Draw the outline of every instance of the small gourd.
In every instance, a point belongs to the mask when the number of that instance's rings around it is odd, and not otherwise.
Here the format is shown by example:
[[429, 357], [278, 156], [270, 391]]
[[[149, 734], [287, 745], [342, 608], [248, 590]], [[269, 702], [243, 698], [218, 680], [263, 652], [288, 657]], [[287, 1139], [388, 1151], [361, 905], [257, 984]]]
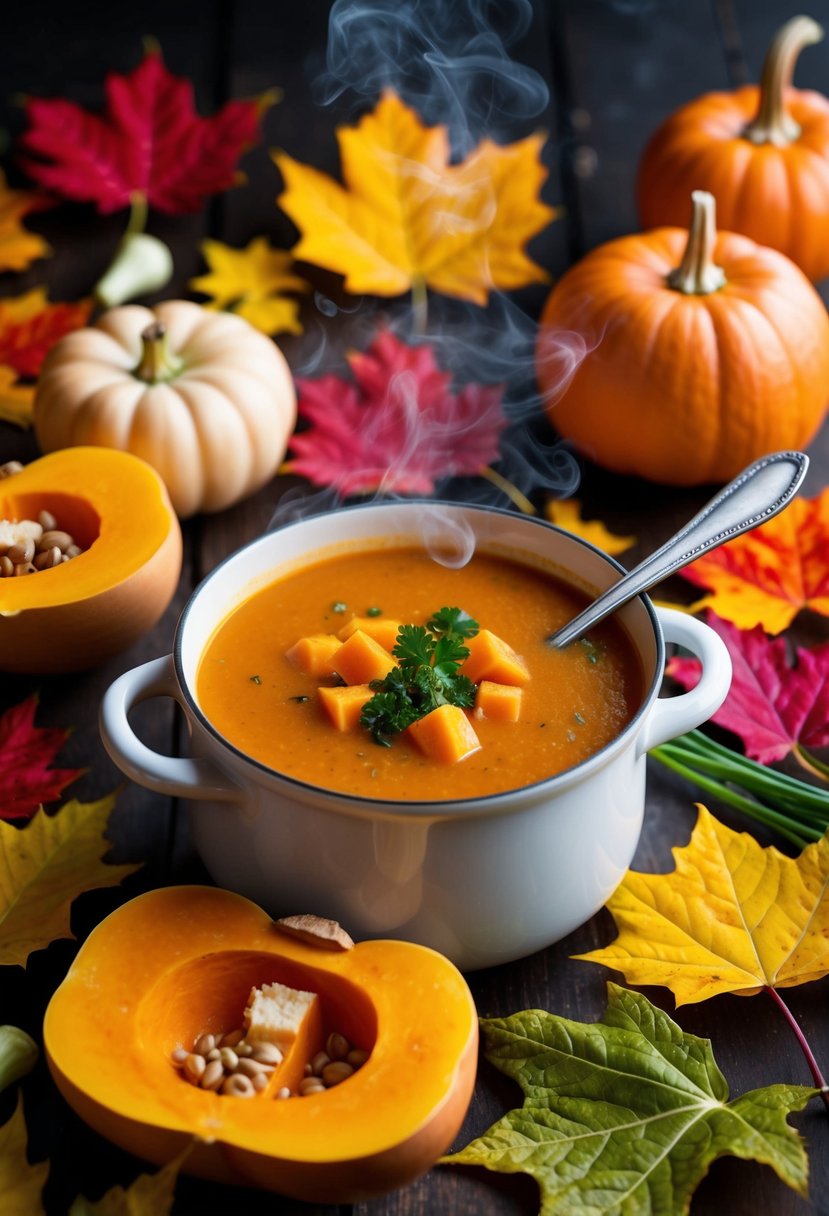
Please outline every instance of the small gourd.
[[639, 169], [637, 191], [642, 227], [684, 225], [688, 198], [694, 188], [716, 194], [720, 226], [785, 253], [815, 282], [829, 273], [829, 98], [813, 90], [797, 89], [790, 84], [800, 50], [824, 37], [821, 27], [808, 16], [795, 16], [782, 27], [771, 44], [764, 65], [760, 84], [706, 94], [688, 103], [667, 118], [648, 142]]
[[23, 521], [37, 521], [40, 512], [48, 512], [82, 551], [70, 560], [17, 577], [0, 577], [0, 670], [28, 673], [72, 672], [98, 665], [127, 647], [152, 628], [169, 604], [178, 584], [182, 559], [181, 529], [163, 482], [152, 467], [132, 454], [105, 448], [75, 446], [42, 457], [0, 480], [0, 518], [7, 528]]
[[34, 427], [40, 447], [47, 452], [77, 444], [98, 445], [130, 451], [150, 463], [162, 476], [179, 517], [222, 510], [260, 489], [278, 471], [296, 420], [296, 395], [288, 364], [275, 343], [237, 315], [211, 311], [189, 301], [171, 300], [152, 308], [128, 304], [105, 311], [95, 325], [66, 334], [49, 352], [40, 373], [34, 403]]
[[[93, 1128], [128, 1151], [162, 1165], [192, 1145], [182, 1170], [217, 1181], [261, 1187], [316, 1203], [351, 1203], [400, 1187], [428, 1169], [449, 1146], [460, 1127], [473, 1091], [477, 1061], [477, 1017], [470, 991], [458, 970], [438, 952], [412, 943], [387, 940], [352, 943], [337, 925], [306, 916], [276, 922], [243, 897], [211, 887], [185, 886], [153, 890], [119, 907], [91, 933], [49, 1004], [44, 1023], [44, 1046], [52, 1076], [71, 1107]], [[251, 991], [284, 984], [301, 995], [316, 994], [320, 1006], [323, 1042], [344, 1041], [359, 1050], [359, 1066], [334, 1078], [314, 1055], [311, 1062], [330, 1085], [294, 1070], [291, 1095], [219, 1092], [185, 1079], [176, 1063], [204, 1033], [219, 1041], [239, 1026]], [[309, 1038], [302, 1049], [316, 1051]]]
[[[694, 191], [691, 229], [661, 228], [612, 240], [595, 249], [560, 278], [543, 308], [537, 348], [537, 376], [553, 427], [590, 459], [611, 470], [669, 484], [687, 486], [729, 480], [756, 459], [777, 450], [806, 447], [820, 426], [829, 401], [829, 317], [820, 297], [802, 272], [785, 256], [734, 232], [716, 232], [714, 198], [703, 191]], [[573, 372], [562, 388], [562, 366]]]

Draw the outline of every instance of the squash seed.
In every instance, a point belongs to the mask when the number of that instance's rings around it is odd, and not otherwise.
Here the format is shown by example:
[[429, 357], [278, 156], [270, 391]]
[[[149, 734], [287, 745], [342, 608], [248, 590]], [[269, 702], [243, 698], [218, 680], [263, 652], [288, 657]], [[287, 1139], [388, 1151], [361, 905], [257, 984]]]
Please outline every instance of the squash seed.
[[327, 1087], [332, 1087], [344, 1081], [354, 1073], [354, 1068], [344, 1060], [338, 1060], [330, 1062], [322, 1071], [322, 1080]]
[[224, 1069], [220, 1060], [215, 1059], [207, 1063], [205, 1069], [200, 1078], [199, 1083], [200, 1088], [213, 1091], [217, 1090], [223, 1083], [225, 1076]]
[[183, 1069], [186, 1078], [195, 1084], [199, 1083], [200, 1079], [206, 1068], [206, 1061], [202, 1055], [195, 1053], [190, 1053], [184, 1062]]
[[254, 1096], [255, 1092], [252, 1082], [250, 1078], [239, 1073], [233, 1073], [224, 1080], [221, 1089], [223, 1094], [236, 1097], [250, 1097]]

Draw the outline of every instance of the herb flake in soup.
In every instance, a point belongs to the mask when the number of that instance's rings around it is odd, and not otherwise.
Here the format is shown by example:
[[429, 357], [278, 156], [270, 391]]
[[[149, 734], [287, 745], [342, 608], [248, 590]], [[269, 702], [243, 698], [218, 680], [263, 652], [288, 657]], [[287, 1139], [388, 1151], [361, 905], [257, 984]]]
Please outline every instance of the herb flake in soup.
[[[476, 797], [529, 785], [571, 767], [606, 745], [624, 728], [642, 701], [644, 682], [637, 654], [623, 629], [612, 618], [591, 632], [589, 638], [560, 650], [545, 644], [545, 637], [583, 608], [588, 596], [542, 568], [479, 550], [463, 568], [447, 568], [419, 549], [385, 547], [347, 552], [299, 568], [251, 595], [220, 624], [204, 650], [197, 677], [197, 697], [202, 711], [218, 731], [238, 749], [275, 770], [320, 787], [360, 796], [396, 801], [431, 801]], [[315, 674], [296, 662], [295, 649], [301, 640], [329, 637], [329, 655], [364, 621], [389, 623], [385, 649], [391, 652], [398, 622], [423, 629], [449, 605], [458, 605], [464, 616], [516, 652], [528, 674], [517, 700], [514, 691], [491, 697], [492, 709], [452, 708], [467, 716], [480, 745], [453, 764], [431, 758], [405, 729], [383, 747], [360, 720], [360, 707], [348, 717], [348, 729], [336, 729], [320, 691], [344, 684], [336, 674]]]

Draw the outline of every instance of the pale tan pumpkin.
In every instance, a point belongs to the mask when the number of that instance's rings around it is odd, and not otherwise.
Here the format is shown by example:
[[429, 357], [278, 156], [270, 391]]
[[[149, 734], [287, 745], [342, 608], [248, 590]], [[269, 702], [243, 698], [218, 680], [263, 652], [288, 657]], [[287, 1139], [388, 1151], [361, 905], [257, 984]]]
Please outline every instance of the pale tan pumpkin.
[[107, 310], [94, 326], [69, 333], [52, 348], [43, 365], [34, 402], [34, 424], [38, 441], [45, 452], [77, 445], [95, 445], [129, 451], [151, 464], [163, 478], [178, 516], [222, 510], [257, 491], [277, 472], [296, 420], [296, 395], [288, 364], [276, 344], [235, 314], [211, 312], [192, 302], [170, 300], [151, 309], [133, 304]]

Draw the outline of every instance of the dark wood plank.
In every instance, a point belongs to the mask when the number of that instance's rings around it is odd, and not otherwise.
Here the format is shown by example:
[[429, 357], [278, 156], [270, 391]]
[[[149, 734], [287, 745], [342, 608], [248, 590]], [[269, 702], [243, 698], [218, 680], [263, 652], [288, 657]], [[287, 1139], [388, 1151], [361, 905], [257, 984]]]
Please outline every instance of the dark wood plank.
[[[177, 277], [167, 295], [186, 293], [189, 278], [201, 268], [198, 243], [207, 233], [239, 246], [260, 233], [287, 247], [294, 229], [274, 204], [280, 178], [266, 151], [275, 146], [336, 176], [339, 170], [334, 126], [352, 121], [375, 100], [349, 90], [328, 107], [319, 106], [317, 83], [328, 31], [329, 0], [276, 9], [251, 0], [167, 3], [149, 0], [139, 10], [103, 11], [93, 2], [74, 6], [40, 5], [32, 16], [20, 15], [14, 37], [0, 47], [5, 90], [70, 96], [89, 107], [99, 106], [104, 70], [128, 71], [139, 58], [142, 34], [157, 34], [171, 70], [194, 79], [199, 107], [207, 113], [228, 96], [253, 95], [277, 84], [284, 99], [264, 116], [265, 141], [244, 158], [248, 183], [216, 200], [195, 218], [155, 217], [150, 226], [174, 247]], [[542, 113], [501, 122], [495, 137], [509, 141], [541, 125], [554, 134], [545, 153], [551, 172], [544, 198], [570, 212], [532, 245], [533, 255], [555, 275], [586, 247], [636, 228], [632, 176], [645, 139], [666, 114], [691, 96], [739, 78], [742, 62], [756, 76], [768, 35], [793, 8], [748, 3], [629, 5], [600, 0], [557, 0], [533, 6], [531, 23], [509, 51], [517, 62], [534, 67], [552, 86]], [[177, 614], [195, 584], [225, 556], [269, 527], [305, 489], [297, 480], [281, 477], [244, 504], [186, 524], [188, 558], [176, 600], [151, 634], [109, 665], [72, 679], [0, 679], [0, 710], [38, 686], [43, 723], [78, 726], [61, 759], [91, 768], [75, 790], [85, 799], [110, 790], [119, 777], [102, 750], [95, 723], [100, 695], [117, 673], [170, 650]], [[585, 1022], [601, 1017], [609, 972], [570, 957], [611, 941], [614, 928], [603, 911], [565, 940], [521, 962], [470, 975], [470, 985], [482, 1016], [538, 1006]], [[657, 988], [646, 994], [689, 1031], [709, 1037], [734, 1094], [780, 1079], [809, 1084], [802, 1056], [767, 997], [725, 997], [673, 1012], [670, 994]], [[145, 1166], [90, 1132], [56, 1096], [42, 1061], [25, 1086], [33, 1159], [53, 1159], [46, 1199], [49, 1216], [62, 1216], [79, 1190], [96, 1199], [110, 1184], [130, 1182]], [[148, 885], [205, 878], [190, 843], [184, 808], [130, 785], [120, 797], [113, 830], [117, 858], [145, 860], [145, 868], [118, 891], [89, 893], [76, 902], [72, 925], [80, 938], [121, 899]], [[438, 1167], [410, 1187], [353, 1208], [353, 1216], [528, 1216], [539, 1208], [536, 1187], [529, 1179]], [[806, 1205], [761, 1166], [728, 1160], [717, 1163], [692, 1200], [693, 1216], [768, 1212], [788, 1216], [818, 1213], [829, 1184], [825, 1113], [816, 1104], [792, 1121], [811, 1139], [814, 1203]], [[97, 218], [90, 207], [62, 207], [28, 222], [50, 235], [56, 257], [20, 276], [3, 276], [0, 295], [46, 281], [55, 298], [75, 298], [89, 290], [120, 235], [123, 217]], [[588, 513], [640, 538], [630, 563], [664, 539], [703, 502], [707, 490], [679, 491], [612, 476], [584, 463], [580, 491]], [[376, 315], [374, 302], [345, 300], [334, 277], [309, 270], [320, 296], [309, 299], [305, 339], [280, 341], [296, 373], [315, 374], [339, 359], [353, 326], [366, 333]], [[672, 847], [688, 842], [697, 792], [652, 762], [645, 827], [633, 866], [647, 870], [668, 871]], [[20, 1023], [38, 1038], [43, 1009], [74, 954], [74, 944], [64, 941], [34, 956], [27, 971], [3, 978], [0, 1020]], [[182, 1177], [177, 1188], [176, 1213], [346, 1216], [352, 1207], [308, 1206], [262, 1192], [241, 1191]], [[511, 1083], [482, 1061], [473, 1102], [455, 1147], [484, 1130], [521, 1098]], [[829, 1052], [824, 986], [809, 985], [787, 991], [787, 999], [825, 1065]], [[138, 716], [142, 733], [158, 750], [187, 749], [171, 705], [154, 703]], [[0, 425], [0, 460], [35, 455], [33, 438]], [[807, 493], [823, 488], [829, 468], [829, 430], [816, 439]], [[797, 82], [816, 84], [829, 44], [807, 51]], [[435, 315], [466, 326], [480, 319], [471, 311], [437, 307]], [[546, 289], [519, 294], [530, 328]], [[733, 828], [747, 826], [734, 812], [711, 806]], [[810, 620], [811, 641], [826, 639], [825, 625]], [[424, 103], [427, 122], [443, 121], [444, 113]], [[20, 113], [3, 113], [13, 134], [21, 126]], [[9, 1094], [0, 1098], [0, 1121], [10, 1112]]]

